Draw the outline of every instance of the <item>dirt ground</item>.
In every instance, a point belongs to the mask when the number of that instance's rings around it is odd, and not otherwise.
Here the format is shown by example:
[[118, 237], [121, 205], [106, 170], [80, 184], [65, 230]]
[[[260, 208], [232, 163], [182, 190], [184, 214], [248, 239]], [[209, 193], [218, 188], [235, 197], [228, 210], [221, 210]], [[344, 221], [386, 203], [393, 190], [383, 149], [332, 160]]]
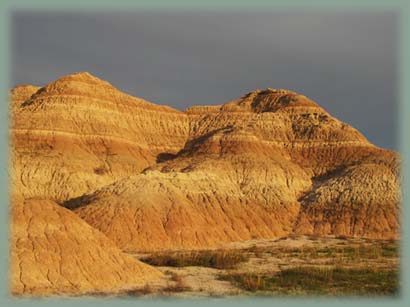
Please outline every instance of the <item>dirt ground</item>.
[[[218, 269], [209, 267], [193, 266], [178, 267], [164, 266], [156, 266], [166, 276], [161, 282], [146, 289], [143, 295], [149, 296], [194, 297], [225, 297], [247, 295], [251, 294], [226, 280], [220, 280], [220, 275], [227, 274], [247, 273], [252, 274], [264, 274], [277, 273], [285, 269], [310, 266], [321, 268], [340, 266], [347, 268], [356, 268], [397, 269], [399, 265], [399, 258], [397, 254], [386, 255], [380, 252], [379, 245], [384, 242], [379, 241], [355, 238], [337, 238], [333, 236], [323, 237], [294, 236], [275, 240], [254, 240], [243, 242], [237, 242], [226, 245], [223, 249], [247, 254], [248, 260], [239, 264], [233, 269]], [[133, 254], [136, 258], [141, 259], [151, 254]], [[359, 251], [358, 247], [366, 250], [366, 255]], [[350, 255], [344, 254], [342, 250], [350, 251]], [[178, 288], [174, 285], [184, 285]], [[169, 251], [170, 255], [176, 251]]]

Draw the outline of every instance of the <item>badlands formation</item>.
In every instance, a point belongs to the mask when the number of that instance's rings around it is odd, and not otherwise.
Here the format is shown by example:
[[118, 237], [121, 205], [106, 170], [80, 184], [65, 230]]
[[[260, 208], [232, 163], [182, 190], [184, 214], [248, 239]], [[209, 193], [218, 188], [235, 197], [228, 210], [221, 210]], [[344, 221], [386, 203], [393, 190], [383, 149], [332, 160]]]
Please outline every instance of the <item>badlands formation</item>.
[[16, 294], [51, 295], [66, 294], [74, 295], [103, 292], [115, 292], [136, 287], [143, 287], [148, 283], [161, 278], [163, 274], [151, 267], [136, 260], [132, 257], [125, 254], [115, 246], [111, 240], [82, 220], [75, 214], [63, 208], [50, 200], [40, 200], [34, 199], [22, 200], [14, 199], [12, 207], [11, 266], [11, 293]]
[[183, 112], [122, 93], [111, 85], [87, 73], [79, 73], [60, 78], [44, 87], [18, 86], [11, 91], [11, 159], [10, 164], [12, 211], [11, 257], [12, 261], [12, 292], [17, 294], [82, 293], [130, 288], [157, 280], [162, 275], [157, 270], [127, 256], [124, 252], [216, 248], [227, 243], [252, 239], [277, 238], [292, 234], [356, 236], [377, 239], [399, 238], [400, 179], [398, 154], [375, 146], [354, 128], [336, 119], [308, 98], [292, 91], [270, 89], [253, 91], [239, 99], [221, 105], [193, 107]]

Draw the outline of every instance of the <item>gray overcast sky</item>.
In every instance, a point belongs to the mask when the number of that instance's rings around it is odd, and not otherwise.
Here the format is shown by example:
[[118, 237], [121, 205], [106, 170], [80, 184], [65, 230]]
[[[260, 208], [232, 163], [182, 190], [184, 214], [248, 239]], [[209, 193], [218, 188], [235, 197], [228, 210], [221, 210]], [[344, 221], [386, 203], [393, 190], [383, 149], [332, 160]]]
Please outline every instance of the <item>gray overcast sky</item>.
[[393, 12], [368, 12], [269, 11], [233, 12], [190, 11], [178, 12], [141, 11], [124, 13], [15, 12], [12, 21], [12, 85], [23, 84], [44, 85], [66, 74], [81, 71], [87, 71], [111, 83], [121, 90], [156, 103], [169, 105], [182, 110], [191, 105], [206, 104], [218, 104], [237, 98], [254, 89], [270, 87], [291, 89], [310, 97], [335, 116], [358, 129], [376, 145], [397, 150], [397, 131], [398, 79], [397, 50], [398, 46], [397, 15]]

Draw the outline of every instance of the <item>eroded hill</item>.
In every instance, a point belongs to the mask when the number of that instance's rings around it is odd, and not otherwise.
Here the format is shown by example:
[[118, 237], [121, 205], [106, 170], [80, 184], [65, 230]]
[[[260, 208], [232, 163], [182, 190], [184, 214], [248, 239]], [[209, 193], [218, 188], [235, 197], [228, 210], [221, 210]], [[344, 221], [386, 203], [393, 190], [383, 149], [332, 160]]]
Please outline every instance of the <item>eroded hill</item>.
[[100, 232], [90, 226], [73, 213], [49, 200], [33, 199], [28, 200], [14, 199], [12, 209], [11, 254], [11, 267], [10, 286], [12, 294], [41, 296], [45, 295], [68, 295], [93, 294], [102, 292], [113, 293], [143, 287], [148, 283], [158, 281], [163, 275], [157, 270], [136, 260], [130, 256], [125, 254]]
[[[288, 90], [256, 90], [236, 100], [217, 106], [192, 107], [182, 112], [124, 94], [108, 83], [85, 72], [61, 78], [44, 87], [22, 86], [12, 89], [11, 164], [12, 194], [24, 199], [41, 198], [51, 206], [51, 200], [74, 211], [78, 223], [86, 222], [109, 238], [123, 251], [150, 251], [168, 249], [198, 249], [216, 247], [229, 242], [286, 236], [290, 234], [341, 235], [374, 238], [397, 238], [399, 233], [398, 214], [400, 201], [399, 158], [397, 153], [374, 146], [357, 130], [333, 117], [307, 97]], [[13, 253], [20, 254], [22, 246], [13, 244]], [[44, 222], [48, 219], [48, 213], [44, 213]]]

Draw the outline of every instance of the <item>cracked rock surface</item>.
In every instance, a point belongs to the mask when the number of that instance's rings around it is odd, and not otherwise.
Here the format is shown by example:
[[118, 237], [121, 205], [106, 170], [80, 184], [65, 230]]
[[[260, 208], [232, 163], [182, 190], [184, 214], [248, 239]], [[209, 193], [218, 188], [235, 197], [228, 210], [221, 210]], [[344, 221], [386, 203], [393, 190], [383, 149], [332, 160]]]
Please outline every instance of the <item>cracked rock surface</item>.
[[91, 294], [101, 292], [113, 293], [124, 290], [142, 287], [147, 283], [159, 280], [163, 274], [151, 267], [136, 260], [116, 247], [113, 242], [100, 232], [89, 225], [72, 212], [49, 200], [35, 199], [22, 200], [14, 199], [12, 210], [11, 255], [11, 293], [24, 295]]

